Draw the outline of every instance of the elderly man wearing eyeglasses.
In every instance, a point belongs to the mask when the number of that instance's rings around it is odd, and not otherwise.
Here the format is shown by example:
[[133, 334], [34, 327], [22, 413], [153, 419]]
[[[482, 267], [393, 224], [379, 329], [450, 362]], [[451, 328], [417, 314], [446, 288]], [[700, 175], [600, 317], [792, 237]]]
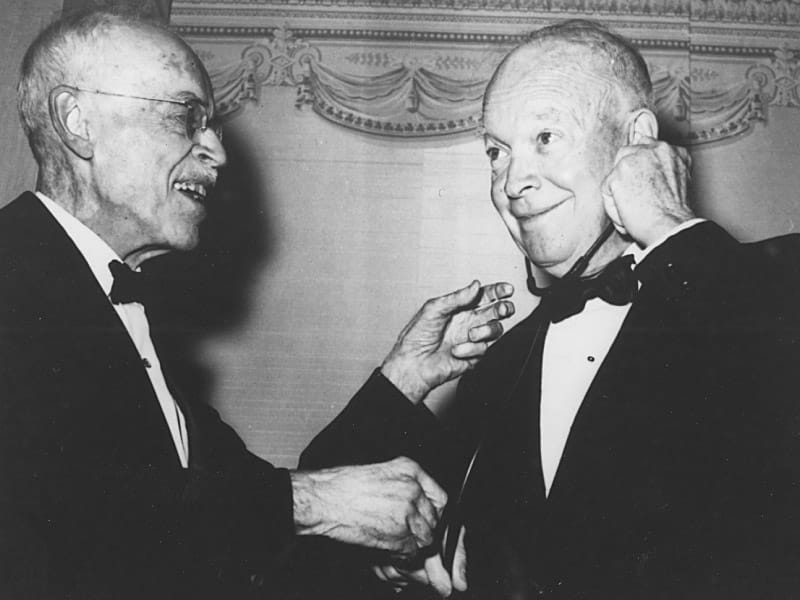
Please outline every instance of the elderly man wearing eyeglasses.
[[[118, 13], [92, 12], [68, 17], [48, 27], [31, 46], [23, 61], [18, 92], [23, 125], [39, 168], [36, 193], [25, 193], [0, 211], [0, 585], [0, 597], [48, 599], [233, 599], [250, 593], [251, 584], [262, 583], [264, 570], [288, 550], [297, 534], [319, 535], [407, 557], [431, 544], [447, 495], [414, 461], [401, 457], [385, 463], [302, 472], [279, 469], [252, 454], [211, 408], [180, 394], [162, 363], [150, 332], [148, 286], [141, 283], [140, 265], [155, 255], [195, 248], [210, 191], [226, 161], [209, 77], [197, 55], [180, 38], [163, 28]], [[499, 321], [513, 312], [508, 284], [480, 287], [477, 283], [427, 303], [359, 394], [364, 399], [406, 394], [417, 399], [435, 386], [467, 369], [503, 331]]]

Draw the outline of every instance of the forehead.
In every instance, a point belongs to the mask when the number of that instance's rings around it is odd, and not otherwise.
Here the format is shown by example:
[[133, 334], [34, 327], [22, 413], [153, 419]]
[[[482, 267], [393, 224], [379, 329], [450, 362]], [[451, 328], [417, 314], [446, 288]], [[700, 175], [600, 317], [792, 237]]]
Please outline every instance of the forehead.
[[615, 83], [609, 74], [585, 48], [563, 45], [538, 48], [523, 47], [511, 54], [501, 66], [486, 93], [484, 123], [490, 130], [494, 123], [515, 122], [530, 120], [559, 121], [572, 120], [584, 126], [598, 116], [598, 110], [613, 92]]
[[117, 27], [99, 36], [87, 59], [81, 76], [82, 84], [123, 93], [169, 97], [182, 93], [192, 94], [204, 100], [209, 100], [210, 87], [206, 71], [198, 57], [185, 43], [166, 32], [150, 28], [136, 29], [128, 27]]

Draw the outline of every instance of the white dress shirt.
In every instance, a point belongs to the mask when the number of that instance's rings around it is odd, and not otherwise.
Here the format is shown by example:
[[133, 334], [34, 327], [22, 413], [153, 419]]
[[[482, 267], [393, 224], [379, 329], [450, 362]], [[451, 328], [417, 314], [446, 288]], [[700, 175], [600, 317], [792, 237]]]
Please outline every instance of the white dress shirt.
[[[188, 439], [184, 415], [167, 387], [158, 356], [153, 345], [144, 306], [138, 303], [111, 304], [117, 313], [142, 359], [142, 364], [146, 371], [155, 392], [172, 437], [180, 462], [185, 469], [188, 465]], [[40, 192], [35, 193], [65, 231], [83, 256], [106, 296], [109, 295], [114, 280], [108, 266], [114, 260], [122, 262], [116, 253], [97, 235], [59, 205]]]
[[[545, 337], [542, 361], [540, 416], [540, 436], [542, 465], [546, 494], [549, 494], [573, 421], [592, 382], [618, 334], [631, 307], [630, 303], [623, 306], [612, 305], [599, 298], [593, 298], [587, 302], [585, 308], [581, 312], [549, 326]], [[703, 221], [703, 219], [692, 219], [675, 228], [643, 250], [633, 243], [624, 254], [633, 254], [634, 264], [640, 263], [649, 252], [672, 236]]]

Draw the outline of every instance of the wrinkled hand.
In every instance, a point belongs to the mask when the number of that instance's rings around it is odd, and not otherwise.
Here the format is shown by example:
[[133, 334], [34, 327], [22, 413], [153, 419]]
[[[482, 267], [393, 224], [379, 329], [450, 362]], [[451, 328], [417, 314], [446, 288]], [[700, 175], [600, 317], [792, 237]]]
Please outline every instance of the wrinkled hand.
[[434, 531], [447, 501], [447, 493], [411, 459], [403, 457], [384, 463], [291, 473], [296, 533], [303, 535], [322, 535], [347, 543], [388, 551], [398, 556], [409, 557], [433, 543], [435, 536]]
[[514, 304], [504, 299], [513, 295], [513, 285], [506, 283], [497, 283], [481, 287], [479, 281], [474, 281], [468, 286], [446, 295], [428, 300], [401, 332], [397, 341], [381, 367], [382, 373], [413, 402], [419, 402], [433, 389], [443, 383], [460, 375], [473, 366], [486, 351], [491, 343], [502, 335], [503, 327], [500, 321], [514, 314]]
[[411, 563], [404, 565], [398, 563], [373, 566], [373, 570], [378, 578], [389, 583], [398, 591], [406, 587], [410, 584], [415, 584], [432, 587], [443, 598], [449, 597], [454, 589], [462, 592], [467, 590], [466, 569], [466, 553], [464, 543], [465, 530], [462, 526], [454, 559], [452, 580], [442, 563], [441, 555], [437, 554], [424, 559], [422, 565]]
[[687, 189], [691, 166], [691, 158], [685, 149], [644, 136], [644, 143], [622, 147], [616, 155], [614, 167], [602, 184], [602, 193], [606, 212], [619, 233], [629, 236], [642, 247], [646, 247], [679, 225], [695, 216], [687, 202]]

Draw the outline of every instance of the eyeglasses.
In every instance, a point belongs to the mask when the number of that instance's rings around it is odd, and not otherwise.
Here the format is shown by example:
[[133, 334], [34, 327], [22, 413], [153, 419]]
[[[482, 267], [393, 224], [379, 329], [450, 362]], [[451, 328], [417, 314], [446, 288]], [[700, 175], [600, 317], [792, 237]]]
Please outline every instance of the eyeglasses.
[[185, 132], [189, 140], [194, 140], [197, 132], [204, 132], [209, 128], [221, 142], [223, 134], [221, 123], [215, 118], [209, 116], [208, 109], [205, 104], [196, 99], [180, 100], [157, 98], [111, 92], [97, 89], [88, 89], [64, 84], [54, 89], [51, 94], [61, 87], [88, 93], [141, 100], [174, 104], [186, 107]]

